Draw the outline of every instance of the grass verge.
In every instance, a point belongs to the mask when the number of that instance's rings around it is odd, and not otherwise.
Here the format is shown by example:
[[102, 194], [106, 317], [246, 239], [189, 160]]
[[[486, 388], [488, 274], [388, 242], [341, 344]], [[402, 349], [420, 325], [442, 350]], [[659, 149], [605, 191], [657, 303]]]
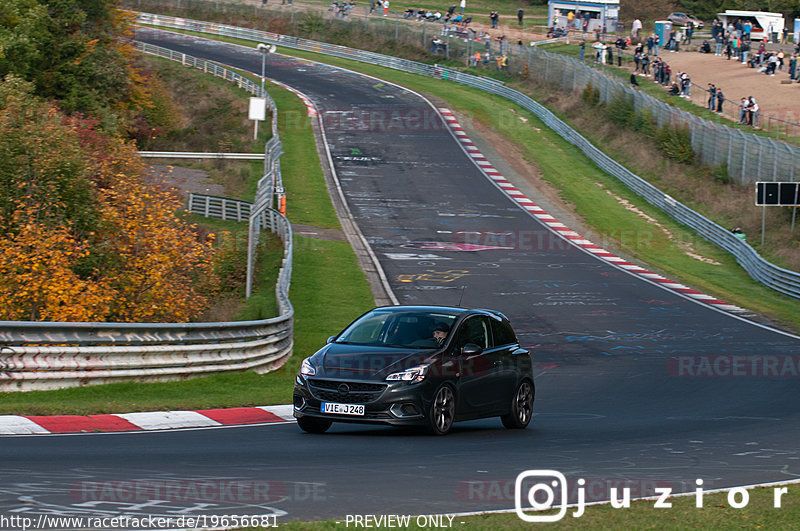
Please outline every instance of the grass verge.
[[[728, 529], [788, 529], [800, 516], [800, 485], [790, 485], [782, 498], [781, 508], [774, 507], [774, 487], [755, 488], [747, 491], [748, 503], [743, 508], [735, 508], [728, 499], [729, 493], [723, 492], [703, 495], [703, 508], [695, 507], [695, 495], [669, 498], [672, 507], [654, 508], [654, 500], [632, 501], [629, 508], [614, 508], [607, 504], [587, 506], [583, 515], [578, 518], [572, 516], [575, 509], [570, 507], [561, 521], [546, 524], [547, 529], [561, 530], [572, 529]], [[522, 521], [515, 512], [464, 517], [456, 515], [449, 527], [476, 530], [519, 529], [534, 525]], [[320, 531], [346, 528], [346, 521], [327, 520], [316, 522], [280, 522], [281, 529]], [[417, 525], [417, 519], [413, 516], [407, 529], [436, 529], [432, 526]], [[738, 494], [733, 500], [737, 505], [743, 500]], [[552, 512], [526, 513], [539, 515], [556, 514]], [[420, 519], [419, 523], [424, 524], [425, 520]], [[352, 521], [348, 527], [355, 526]]]

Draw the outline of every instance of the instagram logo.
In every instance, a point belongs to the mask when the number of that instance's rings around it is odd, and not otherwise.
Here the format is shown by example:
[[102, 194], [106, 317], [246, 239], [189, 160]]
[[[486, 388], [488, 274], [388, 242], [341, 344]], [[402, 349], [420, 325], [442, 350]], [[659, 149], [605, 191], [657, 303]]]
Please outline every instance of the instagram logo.
[[[519, 474], [516, 479], [514, 495], [516, 515], [525, 522], [554, 522], [563, 518], [567, 509], [567, 482], [565, 476], [560, 472], [553, 470], [528, 470]], [[551, 515], [538, 515], [525, 513], [523, 509], [523, 493], [526, 493], [525, 499], [527, 503], [526, 508], [538, 511], [558, 508], [558, 513]], [[554, 506], [557, 490], [560, 500], [558, 504]]]

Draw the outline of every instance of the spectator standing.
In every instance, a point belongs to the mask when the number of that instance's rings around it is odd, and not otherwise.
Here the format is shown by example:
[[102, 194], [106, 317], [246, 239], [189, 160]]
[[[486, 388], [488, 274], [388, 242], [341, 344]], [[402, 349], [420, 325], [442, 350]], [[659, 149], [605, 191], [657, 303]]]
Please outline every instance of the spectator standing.
[[517, 13], [518, 23], [519, 26], [522, 26], [523, 24], [524, 10], [521, 8], [519, 8]]
[[[652, 34], [651, 36], [649, 36], [646, 42], [647, 50], [648, 55], [653, 53], [654, 42], [654, 38]], [[655, 55], [659, 55], [657, 53], [657, 51]]]
[[789, 70], [790, 80], [795, 80], [796, 76], [797, 66], [797, 56], [796, 54], [792, 54], [789, 61]]
[[718, 113], [722, 113], [722, 108], [724, 101], [725, 98], [723, 92], [721, 88], [717, 88], [716, 95], [716, 112]]
[[389, 0], [383, 0], [383, 9], [384, 13], [383, 16], [388, 16], [388, 11], [390, 3]]
[[460, 14], [463, 16], [465, 10], [466, 4], [466, 0], [460, 0], [459, 8], [460, 10]]
[[694, 27], [694, 23], [690, 20], [687, 24], [685, 31], [685, 43], [687, 44], [691, 44]]
[[498, 27], [499, 15], [496, 11], [492, 11], [489, 16], [491, 23], [491, 27], [492, 29], [496, 29]]
[[648, 76], [650, 75], [650, 66], [649, 68], [650, 62], [649, 58], [646, 54], [641, 58], [641, 62], [642, 70], [643, 75]]
[[723, 37], [720, 33], [716, 33], [718, 34], [714, 37], [715, 41], [715, 56], [721, 56], [722, 54], [723, 41]]
[[582, 40], [580, 44], [579, 59], [579, 60], [583, 60], [585, 56], [585, 48], [586, 44], [585, 40]]
[[689, 74], [684, 72], [680, 75], [681, 97], [688, 99], [690, 99], [690, 90], [691, 82]]
[[739, 124], [747, 124], [748, 106], [748, 98], [742, 96], [740, 104], [740, 113]]
[[642, 23], [640, 19], [636, 18], [633, 22], [632, 24], [631, 33], [631, 37], [635, 39], [638, 39], [642, 28]]
[[708, 92], [709, 92], [708, 107], [709, 110], [714, 111], [716, 104], [716, 95], [717, 91], [716, 87], [713, 83], [709, 83], [709, 87]]
[[759, 107], [755, 99], [751, 96], [749, 96], [748, 101], [748, 125], [753, 126], [758, 123], [757, 117], [759, 109]]

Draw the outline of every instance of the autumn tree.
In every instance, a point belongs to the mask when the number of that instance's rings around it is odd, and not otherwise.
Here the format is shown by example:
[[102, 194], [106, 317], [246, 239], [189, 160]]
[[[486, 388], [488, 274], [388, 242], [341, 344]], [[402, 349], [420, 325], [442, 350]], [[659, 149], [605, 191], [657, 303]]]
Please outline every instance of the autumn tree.
[[214, 251], [209, 240], [200, 238], [193, 226], [180, 219], [177, 201], [169, 193], [154, 188], [142, 178], [143, 166], [133, 145], [97, 127], [97, 121], [76, 115], [64, 116], [56, 107], [32, 95], [33, 85], [10, 74], [0, 85], [0, 319], [37, 320], [186, 321], [202, 312], [219, 284], [213, 268]]
[[13, 74], [33, 83], [35, 94], [45, 98], [58, 100], [61, 109], [68, 114], [76, 112], [96, 117], [105, 129], [124, 131], [136, 114], [149, 105], [149, 96], [145, 81], [134, 64], [132, 51], [127, 42], [131, 27], [131, 15], [117, 9], [118, 0], [1, 0], [0, 5], [0, 78]]

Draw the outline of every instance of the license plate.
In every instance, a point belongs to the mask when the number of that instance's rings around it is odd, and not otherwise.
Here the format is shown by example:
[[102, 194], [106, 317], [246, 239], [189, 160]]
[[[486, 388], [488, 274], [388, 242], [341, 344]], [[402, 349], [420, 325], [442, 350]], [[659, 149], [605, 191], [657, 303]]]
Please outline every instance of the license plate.
[[348, 415], [363, 416], [365, 412], [365, 406], [363, 405], [350, 404], [334, 403], [321, 403], [321, 413], [330, 413]]

